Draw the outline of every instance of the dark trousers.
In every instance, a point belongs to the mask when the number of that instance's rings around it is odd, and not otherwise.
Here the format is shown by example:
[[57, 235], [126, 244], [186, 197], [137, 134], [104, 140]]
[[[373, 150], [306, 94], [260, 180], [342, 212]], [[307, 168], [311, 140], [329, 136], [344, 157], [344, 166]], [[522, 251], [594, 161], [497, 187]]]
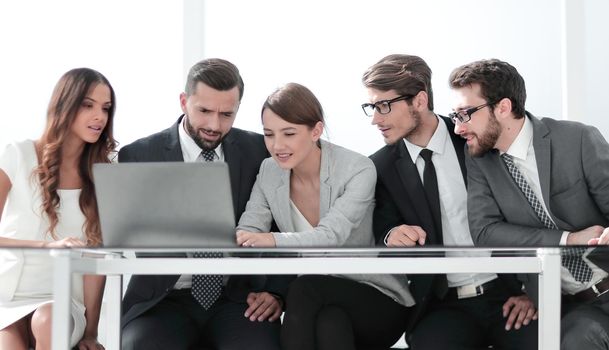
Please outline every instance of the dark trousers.
[[534, 321], [516, 331], [513, 327], [509, 332], [505, 330], [506, 319], [502, 314], [502, 306], [510, 296], [509, 292], [501, 285], [489, 290], [484, 294], [476, 297], [461, 299], [457, 299], [454, 289], [441, 301], [431, 301], [426, 313], [416, 325], [409, 339], [409, 345], [413, 350], [440, 349], [460, 350], [487, 349], [489, 345], [493, 345], [493, 349], [512, 349], [516, 350], [537, 349], [538, 321]]
[[609, 350], [609, 292], [593, 301], [587, 303], [563, 300], [562, 310], [563, 316], [561, 320], [561, 350]]
[[382, 349], [386, 350], [396, 342], [404, 332], [407, 314], [407, 308], [401, 305], [372, 286], [349, 279], [322, 275], [300, 276], [291, 284], [286, 301], [286, 311], [281, 332], [281, 345], [284, 350], [302, 349], [303, 350]]
[[233, 302], [222, 296], [209, 310], [204, 310], [191, 295], [190, 289], [173, 291], [155, 306], [124, 326], [122, 336], [122, 349], [174, 349], [178, 350], [197, 349], [237, 350], [244, 349], [260, 349], [279, 350], [279, 336], [280, 322], [252, 322], [243, 316], [248, 304]]

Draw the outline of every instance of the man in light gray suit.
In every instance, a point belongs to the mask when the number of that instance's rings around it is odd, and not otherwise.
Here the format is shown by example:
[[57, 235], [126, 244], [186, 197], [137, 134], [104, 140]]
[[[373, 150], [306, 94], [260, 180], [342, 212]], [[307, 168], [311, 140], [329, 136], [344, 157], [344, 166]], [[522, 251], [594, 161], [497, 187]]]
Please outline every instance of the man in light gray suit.
[[[539, 119], [525, 111], [526, 91], [524, 81], [515, 68], [508, 63], [494, 59], [474, 62], [454, 69], [448, 81], [456, 96], [456, 103], [451, 118], [456, 121], [455, 132], [467, 140], [468, 201], [469, 221], [474, 242], [478, 245], [497, 246], [589, 246], [606, 243], [609, 236], [609, 145], [597, 129], [580, 123], [543, 118]], [[562, 266], [563, 317], [561, 324], [561, 349], [609, 349], [609, 292], [609, 279], [598, 256], [602, 255], [592, 249], [575, 248], [563, 251]]]

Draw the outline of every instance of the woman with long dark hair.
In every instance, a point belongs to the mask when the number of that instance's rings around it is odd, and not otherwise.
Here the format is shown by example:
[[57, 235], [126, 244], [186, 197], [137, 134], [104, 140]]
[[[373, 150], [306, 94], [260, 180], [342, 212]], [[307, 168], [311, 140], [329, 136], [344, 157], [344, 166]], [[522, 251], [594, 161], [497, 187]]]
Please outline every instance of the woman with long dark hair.
[[[64, 74], [55, 87], [48, 107], [46, 127], [40, 139], [11, 143], [0, 149], [0, 247], [49, 248], [72, 247], [94, 247], [101, 245], [101, 232], [92, 176], [93, 163], [108, 163], [117, 146], [112, 131], [115, 106], [115, 94], [108, 80], [97, 71], [86, 68], [72, 69]], [[52, 289], [52, 266], [48, 256], [34, 250], [13, 250], [0, 252], [0, 344], [0, 349], [49, 349], [51, 341]], [[72, 325], [71, 346], [79, 345], [79, 349], [104, 349], [97, 341], [97, 329], [105, 278], [101, 276], [87, 275], [73, 278], [73, 297], [71, 305]]]

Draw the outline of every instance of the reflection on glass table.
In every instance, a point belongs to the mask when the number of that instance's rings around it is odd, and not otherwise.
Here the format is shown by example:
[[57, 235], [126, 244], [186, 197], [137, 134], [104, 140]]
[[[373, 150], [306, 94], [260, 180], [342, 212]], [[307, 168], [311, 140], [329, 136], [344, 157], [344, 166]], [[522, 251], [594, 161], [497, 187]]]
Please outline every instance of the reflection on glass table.
[[[215, 249], [210, 251], [225, 253], [223, 259], [199, 259], [189, 258], [187, 253], [205, 251], [205, 249], [166, 250], [162, 249], [132, 249], [107, 252], [103, 250], [54, 250], [56, 304], [54, 310], [54, 347], [60, 349], [65, 343], [69, 318], [66, 311], [68, 306], [70, 277], [71, 273], [87, 273], [104, 274], [108, 276], [106, 318], [107, 332], [106, 349], [120, 349], [120, 301], [122, 294], [122, 276], [130, 274], [314, 274], [416, 274], [478, 272], [537, 274], [539, 283], [540, 349], [559, 349], [560, 303], [560, 259], [559, 250], [554, 248], [527, 249], [437, 248], [392, 249], [385, 248], [347, 249], [241, 249]], [[139, 257], [146, 256], [146, 258], [132, 258], [137, 251]]]

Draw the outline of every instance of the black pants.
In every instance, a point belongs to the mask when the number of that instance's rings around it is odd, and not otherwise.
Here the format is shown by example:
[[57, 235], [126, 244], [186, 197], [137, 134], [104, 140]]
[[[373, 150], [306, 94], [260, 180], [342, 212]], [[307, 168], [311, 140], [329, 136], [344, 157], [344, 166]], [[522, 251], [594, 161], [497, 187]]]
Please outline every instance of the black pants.
[[279, 350], [279, 334], [280, 322], [252, 322], [243, 316], [248, 304], [234, 302], [222, 297], [208, 310], [204, 310], [191, 295], [190, 289], [173, 291], [165, 298], [152, 308], [125, 325], [122, 336], [122, 349], [175, 349], [179, 350], [196, 349], [238, 350], [245, 349], [260, 349]]
[[286, 304], [287, 308], [284, 317], [281, 333], [281, 344], [283, 350], [292, 350], [299, 349], [306, 350], [379, 349], [387, 349], [395, 343], [404, 332], [406, 322], [407, 308], [401, 305], [372, 286], [345, 278], [321, 275], [311, 275], [298, 277], [290, 286]]
[[499, 285], [480, 296], [462, 299], [457, 299], [456, 293], [451, 293], [442, 301], [435, 300], [430, 302], [429, 309], [415, 327], [409, 339], [409, 344], [413, 350], [438, 349], [462, 350], [487, 349], [489, 345], [493, 345], [493, 349], [512, 349], [516, 350], [537, 349], [538, 324], [536, 320], [517, 330], [513, 328], [509, 331], [504, 330], [507, 319], [502, 316], [502, 306], [511, 295], [498, 280]]
[[609, 293], [607, 293], [589, 303], [569, 301], [563, 301], [562, 309], [563, 313], [561, 321], [561, 350], [609, 350]]

